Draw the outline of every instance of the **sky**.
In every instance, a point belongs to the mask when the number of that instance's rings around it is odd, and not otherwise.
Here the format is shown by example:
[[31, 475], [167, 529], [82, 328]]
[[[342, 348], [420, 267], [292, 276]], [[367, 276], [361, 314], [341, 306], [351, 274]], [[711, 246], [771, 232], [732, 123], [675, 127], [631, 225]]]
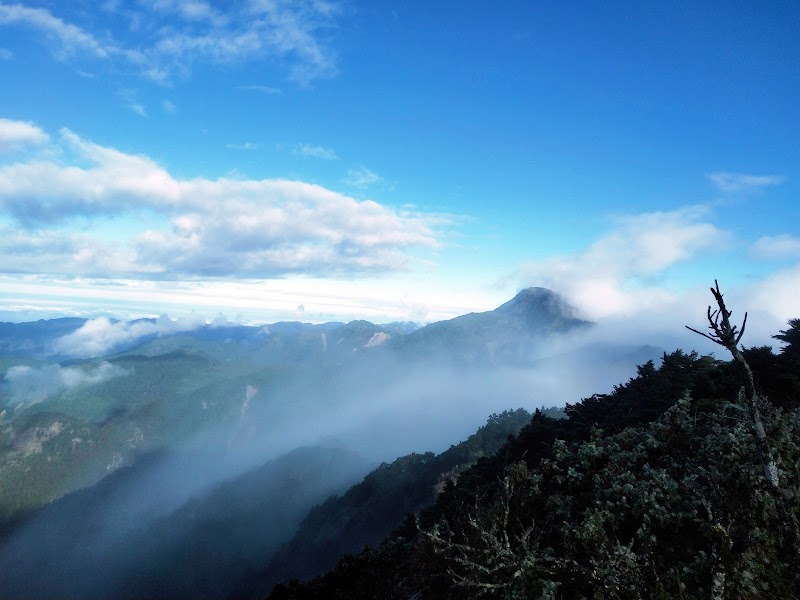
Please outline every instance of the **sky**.
[[491, 310], [528, 285], [552, 288], [597, 322], [638, 324], [684, 319], [701, 326], [714, 278], [742, 310], [753, 311], [762, 339], [800, 312], [800, 5], [790, 2], [430, 2], [374, 0], [129, 0], [0, 2], [0, 320], [17, 321], [65, 316], [130, 318], [163, 314], [255, 322], [344, 320], [428, 322], [474, 311]]

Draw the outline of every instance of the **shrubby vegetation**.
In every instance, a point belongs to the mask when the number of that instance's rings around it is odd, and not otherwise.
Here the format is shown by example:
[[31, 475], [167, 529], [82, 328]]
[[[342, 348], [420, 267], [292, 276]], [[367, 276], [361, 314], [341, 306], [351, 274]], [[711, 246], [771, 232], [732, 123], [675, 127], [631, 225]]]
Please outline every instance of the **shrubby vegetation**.
[[741, 352], [752, 370], [757, 394], [753, 391], [781, 484], [780, 501], [771, 493], [743, 385], [741, 364], [679, 351], [664, 355], [660, 368], [649, 362], [639, 367], [637, 376], [606, 395], [595, 395], [567, 408], [568, 419], [554, 420], [537, 411], [530, 423], [492, 457], [482, 459], [445, 488], [434, 506], [414, 516], [379, 545], [341, 559], [334, 570], [308, 582], [293, 581], [274, 587], [270, 599], [343, 598], [665, 598], [788, 598], [800, 596], [791, 537], [786, 535], [781, 504], [795, 522], [800, 512], [800, 320], [794, 320], [775, 337], [786, 344], [778, 355], [766, 346]]

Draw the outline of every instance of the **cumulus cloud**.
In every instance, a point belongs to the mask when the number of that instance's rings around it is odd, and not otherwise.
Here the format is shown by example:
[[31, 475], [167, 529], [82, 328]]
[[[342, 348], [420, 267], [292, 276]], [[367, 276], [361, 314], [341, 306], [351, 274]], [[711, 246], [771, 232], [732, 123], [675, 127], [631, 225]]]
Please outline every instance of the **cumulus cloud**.
[[179, 186], [164, 169], [147, 157], [130, 155], [85, 141], [68, 129], [61, 129], [59, 143], [53, 149], [72, 156], [75, 163], [88, 162], [89, 167], [39, 159], [0, 166], [0, 207], [23, 225], [52, 223], [79, 214], [118, 214], [136, 206], [157, 206], [178, 198]]
[[[69, 17], [81, 18], [80, 12], [61, 18], [46, 8], [34, 8], [19, 4], [0, 4], [0, 26], [9, 25], [28, 27], [42, 35], [56, 57], [61, 60], [82, 59], [99, 60], [137, 69], [144, 77], [163, 84], [189, 75], [196, 63], [231, 64], [262, 60], [283, 61], [291, 79], [301, 85], [337, 74], [336, 57], [323, 41], [324, 34], [334, 26], [338, 10], [336, 4], [317, 0], [280, 1], [238, 0], [222, 3], [212, 3], [201, 0], [147, 0], [135, 5], [122, 5], [112, 2], [103, 4], [104, 11], [95, 15], [109, 19], [108, 23], [92, 23], [98, 34], [69, 21]], [[113, 31], [124, 19], [128, 20], [123, 42], [114, 38]], [[61, 7], [61, 14], [69, 14]]]
[[5, 376], [4, 383], [12, 403], [36, 403], [64, 390], [86, 385], [97, 384], [112, 378], [129, 374], [128, 370], [108, 362], [103, 362], [96, 366], [76, 367], [63, 367], [57, 364], [53, 364], [41, 367], [33, 367], [21, 365], [10, 367]]
[[293, 153], [305, 157], [319, 158], [325, 160], [336, 160], [339, 158], [333, 148], [326, 148], [318, 145], [306, 144], [296, 144], [293, 148]]
[[521, 267], [520, 274], [524, 281], [556, 290], [564, 294], [594, 319], [624, 314], [674, 301], [676, 294], [652, 282], [671, 266], [691, 259], [699, 253], [721, 249], [727, 244], [730, 235], [706, 220], [706, 210], [701, 207], [687, 207], [675, 211], [648, 213], [619, 219], [615, 227], [581, 253], [528, 262]]
[[[16, 222], [0, 244], [7, 253], [0, 263], [5, 272], [70, 273], [74, 275], [155, 277], [220, 276], [274, 277], [290, 274], [332, 275], [383, 272], [409, 269], [411, 249], [422, 247], [437, 248], [445, 217], [393, 209], [369, 200], [360, 201], [315, 185], [295, 181], [231, 179], [177, 179], [147, 156], [126, 154], [85, 140], [64, 128], [49, 154], [60, 157], [58, 161], [38, 158], [0, 166], [0, 212]], [[140, 230], [126, 238], [96, 234], [90, 229], [78, 234], [63, 230], [77, 218], [102, 217], [124, 218], [146, 210], [162, 219], [162, 227]]]
[[753, 255], [759, 258], [771, 259], [790, 258], [800, 258], [800, 237], [784, 234], [775, 236], [764, 236], [758, 239], [753, 245], [751, 249]]
[[113, 321], [105, 317], [89, 320], [77, 330], [58, 339], [54, 343], [53, 348], [56, 353], [69, 356], [86, 357], [92, 357], [101, 356], [124, 345], [129, 345], [146, 337], [166, 335], [194, 330], [205, 325], [205, 321], [199, 318], [187, 318], [174, 320], [164, 315], [154, 321], [148, 320], [130, 321]]
[[32, 145], [40, 145], [46, 143], [49, 139], [46, 133], [39, 128], [33, 123], [25, 121], [19, 121], [0, 118], [0, 153], [18, 149], [20, 147]]
[[715, 172], [707, 175], [708, 179], [718, 190], [724, 193], [733, 194], [745, 193], [758, 191], [764, 188], [781, 184], [785, 182], [786, 178], [781, 175], [755, 175], [731, 172]]

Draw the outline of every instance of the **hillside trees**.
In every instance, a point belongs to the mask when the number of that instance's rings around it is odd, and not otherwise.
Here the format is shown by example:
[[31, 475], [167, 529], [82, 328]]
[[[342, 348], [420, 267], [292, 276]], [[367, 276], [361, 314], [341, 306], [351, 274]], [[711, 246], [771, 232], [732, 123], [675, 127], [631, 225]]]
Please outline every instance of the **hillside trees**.
[[[572, 446], [556, 440], [552, 456], [541, 461], [537, 469], [530, 469], [521, 461], [508, 466], [502, 479], [481, 489], [482, 493], [458, 513], [451, 513], [425, 534], [437, 554], [445, 556], [449, 598], [491, 597], [504, 598], [662, 598], [693, 597], [731, 598], [791, 597], [792, 564], [786, 561], [780, 536], [770, 536], [770, 524], [776, 519], [774, 504], [760, 490], [754, 439], [735, 404], [725, 402], [698, 417], [698, 405], [688, 394], [648, 427], [632, 427], [612, 436], [596, 430], [589, 441]], [[797, 422], [781, 420], [782, 434], [777, 444], [785, 457], [797, 459]], [[797, 477], [796, 464], [790, 475]]]

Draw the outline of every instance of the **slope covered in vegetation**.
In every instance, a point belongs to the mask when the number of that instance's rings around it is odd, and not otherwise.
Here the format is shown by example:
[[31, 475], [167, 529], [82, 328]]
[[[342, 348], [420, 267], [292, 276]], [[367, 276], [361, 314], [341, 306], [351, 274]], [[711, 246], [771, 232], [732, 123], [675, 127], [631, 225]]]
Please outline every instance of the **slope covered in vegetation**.
[[267, 569], [253, 578], [250, 584], [268, 590], [276, 582], [295, 577], [306, 578], [333, 567], [339, 557], [377, 543], [402, 523], [406, 514], [417, 512], [432, 505], [448, 481], [456, 481], [460, 474], [480, 458], [493, 455], [513, 435], [519, 432], [530, 420], [531, 414], [522, 409], [490, 415], [486, 424], [466, 440], [437, 455], [431, 452], [410, 454], [399, 458], [390, 464], [384, 463], [341, 496], [332, 496], [324, 503], [314, 508], [304, 520], [293, 539], [275, 555]]
[[788, 345], [777, 356], [767, 346], [743, 351], [756, 382], [758, 404], [782, 487], [780, 500], [771, 494], [743, 389], [741, 365], [678, 351], [664, 356], [660, 368], [649, 362], [639, 368], [638, 375], [606, 395], [595, 395], [567, 408], [569, 419], [553, 420], [540, 413], [493, 457], [482, 460], [446, 488], [433, 507], [409, 519], [380, 545], [342, 559], [333, 570], [309, 582], [292, 581], [275, 587], [269, 598], [477, 598], [792, 598], [799, 594], [791, 535], [787, 534], [781, 506], [795, 522], [800, 512], [800, 345], [796, 344], [800, 321], [795, 320], [776, 337]]

